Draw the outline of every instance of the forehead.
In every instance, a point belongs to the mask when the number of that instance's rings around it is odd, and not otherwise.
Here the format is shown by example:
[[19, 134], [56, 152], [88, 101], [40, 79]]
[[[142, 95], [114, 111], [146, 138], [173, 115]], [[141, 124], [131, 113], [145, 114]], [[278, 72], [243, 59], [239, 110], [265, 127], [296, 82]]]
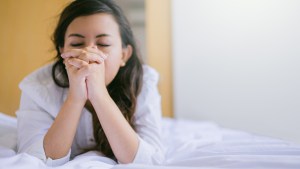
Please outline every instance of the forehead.
[[94, 14], [86, 16], [81, 16], [74, 19], [70, 24], [67, 29], [66, 35], [74, 33], [78, 33], [88, 36], [86, 35], [101, 34], [108, 34], [114, 36], [119, 36], [119, 27], [113, 16], [109, 14], [103, 13], [97, 13], [99, 14]]

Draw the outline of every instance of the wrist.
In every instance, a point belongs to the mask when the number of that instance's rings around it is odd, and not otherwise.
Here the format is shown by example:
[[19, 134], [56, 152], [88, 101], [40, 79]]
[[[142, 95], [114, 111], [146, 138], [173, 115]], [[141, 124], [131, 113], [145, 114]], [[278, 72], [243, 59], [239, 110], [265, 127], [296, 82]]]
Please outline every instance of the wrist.
[[106, 100], [110, 98], [110, 96], [107, 89], [105, 87], [104, 89], [100, 89], [98, 92], [94, 91], [91, 93], [89, 93], [89, 98], [88, 98], [92, 104], [92, 105], [101, 103], [105, 103], [106, 101]]
[[72, 104], [72, 105], [80, 107], [84, 107], [85, 103], [86, 103], [87, 99], [84, 98], [74, 97], [70, 92], [67, 97], [65, 102], [69, 103], [67, 104]]

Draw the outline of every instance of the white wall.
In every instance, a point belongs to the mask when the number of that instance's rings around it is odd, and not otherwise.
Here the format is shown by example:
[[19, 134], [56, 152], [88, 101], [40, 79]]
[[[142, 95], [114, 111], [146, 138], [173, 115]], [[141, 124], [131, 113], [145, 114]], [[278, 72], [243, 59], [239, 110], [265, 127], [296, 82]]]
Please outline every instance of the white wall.
[[215, 121], [223, 127], [239, 129], [260, 134], [282, 138], [300, 143], [300, 0], [173, 0], [173, 28], [174, 84], [174, 102], [175, 116], [179, 118], [185, 118]]

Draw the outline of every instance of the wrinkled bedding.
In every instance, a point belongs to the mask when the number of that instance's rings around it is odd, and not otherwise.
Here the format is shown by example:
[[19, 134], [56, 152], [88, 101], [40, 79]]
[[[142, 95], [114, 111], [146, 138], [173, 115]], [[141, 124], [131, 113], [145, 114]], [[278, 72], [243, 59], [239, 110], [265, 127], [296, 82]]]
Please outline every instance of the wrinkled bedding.
[[[108, 158], [91, 155], [87, 153], [79, 156], [62, 166], [55, 168], [68, 169], [140, 169], [174, 169], [178, 168], [183, 169], [201, 168], [210, 169], [232, 168], [241, 169], [278, 169], [300, 169], [300, 145], [294, 144], [283, 140], [260, 136], [241, 131], [223, 128], [212, 122], [173, 119], [163, 118], [162, 124], [163, 126], [163, 144], [165, 148], [165, 152], [166, 160], [162, 165], [158, 166], [131, 164], [126, 165], [116, 164]], [[16, 140], [17, 132], [16, 128], [17, 122], [15, 118], [0, 113], [0, 169], [49, 168], [40, 160], [27, 154], [16, 154]]]

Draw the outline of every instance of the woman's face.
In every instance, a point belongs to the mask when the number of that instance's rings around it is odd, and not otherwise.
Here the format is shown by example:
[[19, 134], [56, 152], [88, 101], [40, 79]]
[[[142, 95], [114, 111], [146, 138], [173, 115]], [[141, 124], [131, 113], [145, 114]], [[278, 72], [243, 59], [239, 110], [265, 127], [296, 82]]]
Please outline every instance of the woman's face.
[[100, 14], [96, 14], [85, 16], [81, 16], [73, 20], [68, 27], [65, 36], [65, 40], [64, 47], [60, 49], [62, 53], [71, 49], [82, 49], [88, 47], [95, 47], [95, 46], [107, 56], [107, 58], [105, 61], [105, 82], [107, 86], [114, 78], [119, 70], [120, 66], [123, 66], [124, 64], [131, 55], [131, 46], [127, 46], [126, 48], [122, 48], [122, 42], [120, 34], [119, 27], [112, 15], [107, 14], [103, 13], [98, 13]]

